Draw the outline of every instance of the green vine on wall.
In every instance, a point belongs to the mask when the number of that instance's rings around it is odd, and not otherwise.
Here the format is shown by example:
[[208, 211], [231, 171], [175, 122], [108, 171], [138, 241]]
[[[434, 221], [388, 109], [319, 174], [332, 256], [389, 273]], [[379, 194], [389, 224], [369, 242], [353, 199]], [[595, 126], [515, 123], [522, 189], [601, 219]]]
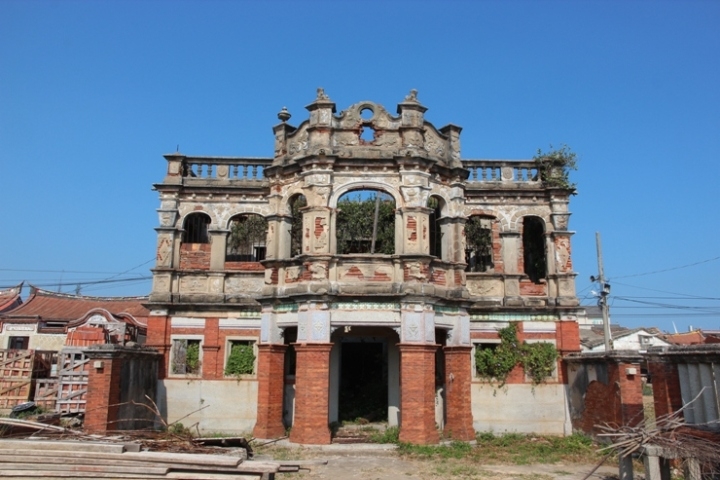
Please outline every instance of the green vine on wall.
[[248, 343], [233, 343], [228, 358], [224, 374], [227, 376], [252, 374], [254, 373], [255, 357], [254, 348], [252, 344]]
[[520, 344], [517, 335], [517, 323], [512, 323], [507, 327], [497, 331], [501, 342], [493, 348], [477, 348], [475, 354], [476, 372], [486, 380], [499, 382], [499, 387], [503, 387], [513, 369], [518, 365], [522, 366], [526, 375], [531, 378], [533, 386], [539, 385], [552, 375], [559, 355], [555, 346], [548, 342], [529, 343], [525, 342]]

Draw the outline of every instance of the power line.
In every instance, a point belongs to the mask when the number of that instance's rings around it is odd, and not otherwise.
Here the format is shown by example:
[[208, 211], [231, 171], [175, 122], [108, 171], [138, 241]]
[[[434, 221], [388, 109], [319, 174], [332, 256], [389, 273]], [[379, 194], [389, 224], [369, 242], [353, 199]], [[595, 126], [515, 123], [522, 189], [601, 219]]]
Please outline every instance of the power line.
[[642, 273], [620, 276], [614, 277], [613, 280], [620, 278], [627, 278], [643, 276], [649, 275], [682, 269], [687, 268], [694, 266], [711, 262], [720, 259], [720, 256], [718, 256], [713, 258], [685, 265], [659, 270]]
[[672, 295], [684, 296], [693, 299], [716, 299], [720, 300], [720, 298], [706, 297], [698, 297], [693, 295], [681, 293], [665, 291], [663, 290], [653, 289], [645, 287], [641, 287], [620, 282], [614, 282], [614, 283], [625, 286], [642, 290], [652, 291], [660, 293], [664, 293]]

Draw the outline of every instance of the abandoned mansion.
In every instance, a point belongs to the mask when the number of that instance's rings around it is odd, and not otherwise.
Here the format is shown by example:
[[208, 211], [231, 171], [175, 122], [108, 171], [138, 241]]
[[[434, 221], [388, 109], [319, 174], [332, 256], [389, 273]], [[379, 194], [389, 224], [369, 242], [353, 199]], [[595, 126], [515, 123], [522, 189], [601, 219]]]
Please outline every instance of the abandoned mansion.
[[[316, 99], [306, 107], [310, 116], [294, 127], [285, 108], [278, 114], [272, 158], [186, 156], [178, 152], [167, 155], [167, 175], [155, 187], [160, 199], [156, 262], [148, 308], [146, 345], [161, 352], [158, 401], [170, 421], [195, 411], [191, 417], [206, 431], [252, 431], [256, 438], [276, 438], [291, 428], [290, 441], [315, 444], [330, 443], [332, 423], [360, 418], [400, 426], [400, 440], [432, 444], [442, 435], [464, 440], [474, 438], [476, 430], [570, 433], [566, 394], [567, 378], [560, 356], [580, 350], [577, 319], [585, 314], [577, 299], [571, 257], [568, 202], [574, 191], [560, 165], [542, 162], [463, 159], [460, 154], [460, 127], [451, 124], [438, 129], [424, 118], [426, 110], [413, 90], [397, 107], [397, 116], [375, 102], [361, 101], [338, 113], [332, 100], [319, 88]], [[498, 331], [511, 325], [522, 344], [549, 343], [557, 349], [551, 374], [539, 385], [518, 365], [501, 384], [484, 379], [476, 367], [476, 351], [499, 347]]]

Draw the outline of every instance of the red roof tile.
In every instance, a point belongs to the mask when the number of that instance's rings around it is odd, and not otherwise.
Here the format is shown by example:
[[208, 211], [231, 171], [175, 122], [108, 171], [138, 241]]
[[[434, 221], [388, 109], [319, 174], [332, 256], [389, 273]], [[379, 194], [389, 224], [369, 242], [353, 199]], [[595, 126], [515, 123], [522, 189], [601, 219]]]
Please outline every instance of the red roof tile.
[[69, 321], [78, 319], [94, 308], [103, 308], [113, 314], [128, 313], [141, 322], [146, 323], [149, 312], [142, 304], [148, 301], [148, 297], [96, 297], [66, 294], [43, 290], [32, 286], [31, 293], [27, 300], [19, 307], [11, 311], [0, 314], [0, 319], [7, 322], [35, 317], [45, 321]]
[[20, 296], [23, 284], [21, 284], [15, 287], [8, 289], [4, 290], [0, 290], [0, 313], [10, 311], [16, 308], [22, 304], [22, 300]]

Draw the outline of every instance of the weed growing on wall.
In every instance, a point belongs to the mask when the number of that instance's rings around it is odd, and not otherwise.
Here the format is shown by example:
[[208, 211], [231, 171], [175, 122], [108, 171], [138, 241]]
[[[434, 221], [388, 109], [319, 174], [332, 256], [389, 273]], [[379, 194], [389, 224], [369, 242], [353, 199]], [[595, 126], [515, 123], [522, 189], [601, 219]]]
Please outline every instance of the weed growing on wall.
[[253, 345], [248, 343], [232, 343], [231, 350], [227, 362], [225, 370], [225, 375], [229, 376], [234, 375], [254, 374], [255, 357]]
[[577, 170], [577, 155], [566, 145], [554, 150], [551, 144], [549, 151], [545, 152], [539, 149], [533, 159], [537, 164], [541, 180], [546, 187], [575, 190], [576, 184], [569, 182], [569, 172], [572, 170]]
[[511, 371], [518, 365], [522, 366], [526, 375], [531, 378], [533, 385], [541, 384], [552, 375], [559, 355], [554, 345], [546, 342], [520, 344], [517, 335], [517, 323], [511, 323], [508, 327], [498, 330], [498, 334], [501, 341], [499, 345], [486, 348], [477, 348], [475, 355], [476, 368], [478, 375], [489, 381], [497, 381], [500, 387], [504, 386]]

